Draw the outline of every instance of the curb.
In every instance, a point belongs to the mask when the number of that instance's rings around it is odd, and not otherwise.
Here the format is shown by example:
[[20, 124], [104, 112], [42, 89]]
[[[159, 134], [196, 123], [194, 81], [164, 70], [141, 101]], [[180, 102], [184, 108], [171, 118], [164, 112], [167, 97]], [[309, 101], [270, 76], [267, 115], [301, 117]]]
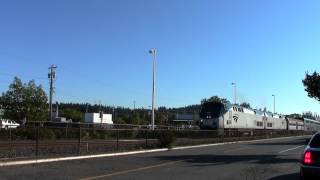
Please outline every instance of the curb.
[[233, 144], [246, 143], [272, 140], [281, 139], [286, 139], [298, 137], [303, 137], [308, 136], [310, 135], [303, 135], [301, 136], [295, 136], [285, 137], [275, 138], [261, 139], [255, 140], [237, 141], [221, 143], [209, 144], [190, 146], [177, 147], [169, 149], [167, 148], [157, 149], [147, 150], [135, 151], [127, 152], [115, 153], [101, 154], [95, 155], [75, 156], [58, 158], [38, 159], [32, 160], [14, 161], [4, 162], [0, 162], [0, 167], [12, 166], [19, 165], [25, 165], [32, 164], [47, 163], [52, 162], [67, 161], [74, 160], [89, 159], [107, 157], [123, 156], [128, 155], [142, 154], [146, 153], [161, 152], [172, 150], [179, 150], [196, 148], [207, 147], [224, 145]]

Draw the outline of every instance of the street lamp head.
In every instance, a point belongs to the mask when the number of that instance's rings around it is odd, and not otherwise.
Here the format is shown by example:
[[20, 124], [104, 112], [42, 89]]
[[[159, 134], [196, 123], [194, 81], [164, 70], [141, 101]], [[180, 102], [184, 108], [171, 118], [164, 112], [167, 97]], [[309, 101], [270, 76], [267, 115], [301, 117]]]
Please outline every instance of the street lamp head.
[[153, 48], [149, 50], [149, 54], [155, 54], [156, 50], [157, 49]]
[[233, 81], [231, 85], [235, 85], [235, 83]]

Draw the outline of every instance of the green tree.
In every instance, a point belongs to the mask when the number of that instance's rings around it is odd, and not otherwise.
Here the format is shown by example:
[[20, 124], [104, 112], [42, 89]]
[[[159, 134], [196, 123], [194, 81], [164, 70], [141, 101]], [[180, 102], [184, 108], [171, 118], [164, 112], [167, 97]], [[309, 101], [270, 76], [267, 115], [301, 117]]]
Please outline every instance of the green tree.
[[320, 101], [320, 75], [316, 71], [311, 74], [310, 75], [307, 71], [304, 81], [303, 79], [302, 82], [305, 88], [305, 90], [308, 94], [309, 97], [314, 98], [318, 101]]
[[208, 99], [205, 98], [201, 100], [201, 104], [208, 102], [212, 102], [223, 103], [229, 103], [229, 101], [225, 98], [221, 98], [217, 96], [213, 96]]
[[41, 86], [37, 86], [34, 80], [28, 82], [28, 84], [24, 84], [19, 78], [15, 77], [13, 82], [9, 86], [9, 90], [2, 94], [1, 101], [2, 108], [4, 109], [4, 118], [12, 119], [21, 122], [25, 118], [32, 121], [45, 121], [48, 113], [47, 108], [47, 97], [44, 91]]
[[247, 108], [251, 108], [251, 107], [250, 103], [244, 102], [239, 105], [242, 107]]
[[63, 108], [65, 109], [60, 109], [59, 114], [60, 117], [66, 117], [68, 119], [72, 119], [73, 122], [84, 122], [84, 113], [83, 113], [80, 111], [76, 109], [70, 108]]

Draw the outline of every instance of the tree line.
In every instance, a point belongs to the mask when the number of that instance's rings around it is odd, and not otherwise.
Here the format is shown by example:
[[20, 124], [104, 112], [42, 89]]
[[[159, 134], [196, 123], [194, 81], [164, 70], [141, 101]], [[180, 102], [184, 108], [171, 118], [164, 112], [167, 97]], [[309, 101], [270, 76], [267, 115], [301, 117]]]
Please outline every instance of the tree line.
[[[15, 77], [13, 81], [9, 86], [8, 90], [0, 95], [0, 107], [3, 111], [2, 118], [14, 120], [20, 123], [27, 121], [49, 121], [48, 98], [42, 86], [36, 84], [34, 80], [32, 80], [27, 83], [23, 83], [21, 79]], [[93, 113], [103, 112], [104, 113], [112, 114], [114, 123], [121, 124], [138, 124], [143, 125], [150, 124], [151, 114], [151, 110], [142, 108], [134, 109], [123, 107], [115, 107], [96, 104], [82, 103], [66, 103], [62, 102], [58, 104], [59, 117], [65, 117], [68, 119], [72, 119], [73, 122], [84, 122], [84, 115], [86, 112]], [[159, 107], [156, 111], [156, 123], [166, 125], [175, 118], [175, 114], [179, 113], [196, 115], [200, 112], [201, 105], [191, 105], [185, 107], [175, 108]], [[57, 107], [53, 104], [54, 109]]]
[[[48, 98], [41, 85], [37, 85], [33, 79], [27, 83], [23, 83], [21, 79], [15, 77], [13, 81], [9, 86], [8, 90], [0, 95], [0, 107], [3, 111], [2, 118], [11, 119], [20, 123], [24, 120], [31, 121], [49, 121], [48, 102]], [[145, 125], [150, 123], [151, 115], [151, 110], [142, 108], [134, 109], [123, 107], [115, 107], [96, 104], [82, 103], [59, 103], [59, 113], [60, 117], [65, 117], [68, 119], [72, 119], [73, 122], [84, 122], [84, 113], [89, 112], [102, 112], [112, 114], [114, 123], [121, 124], [136, 124]], [[201, 104], [207, 102], [215, 102], [230, 103], [227, 99], [216, 96], [201, 100], [201, 103], [184, 107], [175, 108], [159, 107], [156, 111], [156, 123], [159, 124], [168, 125], [174, 119], [176, 114], [190, 114], [194, 115], [194, 119], [198, 121], [198, 115], [201, 109]], [[308, 72], [302, 82], [309, 97], [314, 98], [318, 101], [320, 101], [320, 77], [319, 73], [315, 72], [310, 74]], [[305, 116], [314, 119], [319, 118], [319, 115], [313, 115], [309, 113], [306, 113], [300, 116]], [[239, 105], [247, 108], [251, 108], [251, 104], [244, 102]], [[267, 112], [266, 108], [260, 110]]]

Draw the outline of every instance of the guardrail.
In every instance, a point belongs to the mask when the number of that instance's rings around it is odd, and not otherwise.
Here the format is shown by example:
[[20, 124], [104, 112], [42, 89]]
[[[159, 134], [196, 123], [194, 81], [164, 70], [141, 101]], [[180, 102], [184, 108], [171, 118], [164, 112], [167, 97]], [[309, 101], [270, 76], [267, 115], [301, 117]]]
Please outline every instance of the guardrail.
[[126, 151], [138, 149], [150, 149], [159, 147], [170, 146], [173, 141], [175, 146], [194, 145], [212, 143], [226, 142], [242, 140], [249, 140], [267, 138], [302, 135], [311, 134], [314, 132], [297, 131], [263, 130], [255, 130], [243, 132], [234, 130], [226, 130], [223, 132], [215, 130], [187, 130], [157, 129], [153, 131], [149, 129], [115, 129], [88, 127], [79, 126], [77, 127], [58, 127], [42, 126], [40, 124], [32, 126], [26, 126], [15, 129], [0, 130], [0, 159], [4, 160], [9, 158], [32, 157], [63, 156], [115, 152]]

